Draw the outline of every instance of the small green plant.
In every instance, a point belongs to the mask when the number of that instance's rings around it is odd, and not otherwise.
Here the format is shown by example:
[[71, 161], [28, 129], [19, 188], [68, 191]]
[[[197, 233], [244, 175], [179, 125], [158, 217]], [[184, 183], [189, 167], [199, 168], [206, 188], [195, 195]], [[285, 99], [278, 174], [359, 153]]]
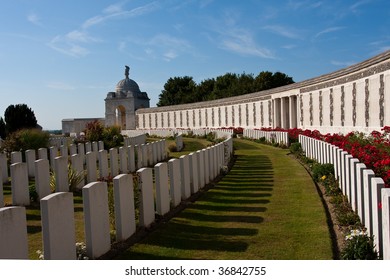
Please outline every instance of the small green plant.
[[38, 193], [37, 193], [35, 185], [30, 185], [29, 188], [29, 193], [30, 201], [33, 202], [38, 202], [39, 196], [38, 198]]
[[[76, 256], [77, 260], [88, 260], [86, 245], [84, 242], [78, 242], [75, 244], [76, 248]], [[39, 260], [44, 260], [44, 252], [40, 250], [38, 250], [36, 251]]]
[[[79, 192], [78, 185], [83, 181], [85, 176], [84, 171], [78, 172], [74, 169], [72, 167], [69, 163], [68, 166], [68, 181], [69, 191], [72, 192]], [[50, 185], [52, 192], [54, 192], [56, 188], [56, 176], [54, 171], [51, 172], [50, 181]]]
[[300, 143], [299, 142], [294, 142], [296, 143], [292, 143], [290, 146], [290, 152], [294, 154], [300, 154], [302, 152], [302, 148]]
[[359, 229], [353, 229], [346, 237], [346, 245], [342, 251], [341, 258], [345, 260], [374, 260], [378, 259], [378, 254], [375, 248], [374, 242], [372, 237], [368, 236], [367, 232]]
[[313, 179], [318, 182], [320, 181], [323, 176], [335, 175], [334, 174], [334, 169], [333, 164], [321, 164], [317, 163], [313, 165], [312, 169]]

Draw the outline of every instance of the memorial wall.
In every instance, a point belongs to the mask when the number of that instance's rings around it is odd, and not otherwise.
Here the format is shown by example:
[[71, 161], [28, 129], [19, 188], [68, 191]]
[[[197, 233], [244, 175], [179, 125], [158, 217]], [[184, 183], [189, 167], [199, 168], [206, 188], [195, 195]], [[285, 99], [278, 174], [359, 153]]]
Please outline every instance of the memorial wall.
[[383, 127], [390, 124], [390, 50], [360, 63], [325, 75], [289, 85], [277, 88], [224, 99], [195, 103], [171, 106], [139, 109], [136, 112], [136, 129], [201, 128], [241, 127], [246, 128], [296, 128], [318, 130], [322, 133], [347, 133], [353, 131], [370, 132], [374, 130], [379, 130]]

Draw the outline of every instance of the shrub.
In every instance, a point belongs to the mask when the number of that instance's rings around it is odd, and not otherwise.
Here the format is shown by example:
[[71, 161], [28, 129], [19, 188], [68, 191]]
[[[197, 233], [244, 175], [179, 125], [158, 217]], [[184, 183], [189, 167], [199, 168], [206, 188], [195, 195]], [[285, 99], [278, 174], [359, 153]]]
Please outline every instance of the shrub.
[[302, 148], [300, 143], [298, 142], [294, 142], [296, 143], [292, 143], [290, 146], [290, 149], [291, 153], [296, 154], [300, 154], [302, 152]]
[[40, 148], [47, 148], [49, 145], [49, 137], [50, 137], [49, 133], [36, 129], [23, 129], [16, 132], [9, 134], [5, 140], [3, 144], [2, 148], [8, 152], [17, 151], [25, 151], [29, 149], [36, 150]]
[[119, 147], [123, 141], [124, 139], [122, 135], [121, 134], [121, 128], [118, 126], [109, 126], [111, 127], [106, 127], [104, 128], [102, 133], [101, 140], [103, 140], [105, 148], [106, 149], [108, 150], [115, 147]]
[[342, 259], [347, 260], [374, 260], [378, 259], [378, 254], [375, 248], [374, 242], [372, 237], [368, 236], [366, 232], [358, 229], [354, 229], [356, 230], [351, 230], [350, 234], [346, 236], [346, 245], [342, 251], [341, 255]]
[[333, 164], [323, 164], [315, 163], [312, 168], [312, 172], [314, 180], [318, 182], [324, 176], [334, 175], [334, 168]]

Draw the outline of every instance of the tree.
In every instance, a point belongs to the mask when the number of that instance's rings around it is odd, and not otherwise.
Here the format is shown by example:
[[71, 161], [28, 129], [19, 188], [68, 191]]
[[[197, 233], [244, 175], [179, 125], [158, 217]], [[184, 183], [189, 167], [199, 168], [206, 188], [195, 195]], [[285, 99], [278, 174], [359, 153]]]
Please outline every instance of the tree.
[[293, 79], [285, 74], [280, 72], [273, 73], [268, 71], [262, 71], [255, 77], [251, 74], [245, 74], [245, 73], [238, 75], [234, 73], [227, 73], [212, 79], [207, 79], [203, 81], [198, 85], [194, 82], [192, 77], [187, 76], [170, 78], [164, 86], [164, 89], [159, 96], [159, 101], [156, 106], [165, 106], [190, 103], [225, 98], [269, 89], [294, 83]]
[[7, 107], [4, 114], [6, 133], [7, 135], [18, 130], [25, 128], [37, 128], [37, 121], [34, 112], [25, 104], [18, 104], [16, 105], [11, 105]]
[[168, 79], [168, 80], [164, 86], [164, 89], [159, 96], [159, 101], [156, 106], [164, 106], [181, 104], [195, 102], [195, 98], [194, 94], [196, 86], [196, 84], [193, 80], [193, 78], [188, 76], [182, 77], [176, 77]]
[[6, 126], [3, 118], [1, 116], [0, 119], [0, 138], [5, 139], [6, 135]]

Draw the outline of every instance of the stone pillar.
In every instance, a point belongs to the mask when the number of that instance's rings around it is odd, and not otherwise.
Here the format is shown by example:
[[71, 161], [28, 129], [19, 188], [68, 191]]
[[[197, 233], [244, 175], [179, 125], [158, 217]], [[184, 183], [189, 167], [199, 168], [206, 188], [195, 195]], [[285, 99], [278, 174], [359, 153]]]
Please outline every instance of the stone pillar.
[[110, 231], [109, 216], [108, 199], [107, 182], [95, 182], [85, 185], [82, 190], [84, 213], [85, 237], [88, 257], [94, 260], [110, 250]]
[[12, 206], [14, 207], [8, 207], [0, 208], [0, 259], [28, 259], [28, 247], [26, 213], [25, 207]]
[[133, 187], [133, 176], [130, 174], [120, 174], [113, 179], [114, 191], [115, 222], [116, 228], [116, 240], [121, 241], [125, 240], [135, 233], [136, 229], [135, 210], [134, 196]]
[[26, 163], [18, 162], [20, 163], [15, 163], [10, 165], [11, 177], [11, 181], [12, 203], [13, 205], [24, 206], [30, 205], [29, 190], [28, 176], [27, 167]]
[[69, 192], [60, 192], [51, 194], [40, 200], [41, 209], [42, 231], [44, 251], [44, 260], [72, 260], [76, 259], [75, 232], [74, 213], [73, 198], [73, 194]]
[[162, 216], [169, 212], [170, 208], [169, 184], [168, 177], [168, 164], [164, 162], [165, 163], [159, 163], [154, 166], [155, 177], [156, 187], [156, 210], [158, 214]]
[[289, 101], [289, 97], [285, 97], [281, 98], [281, 114], [280, 112], [281, 118], [281, 127], [284, 129], [289, 129], [290, 127], [290, 123]]
[[49, 161], [46, 159], [40, 159], [35, 161], [35, 184], [36, 190], [38, 194], [39, 199], [41, 199], [46, 196], [50, 194], [51, 194], [50, 181], [50, 168]]
[[151, 225], [155, 218], [154, 196], [153, 191], [153, 182], [152, 169], [148, 168], [142, 168], [137, 171], [138, 179], [138, 186], [141, 194], [140, 199], [140, 207], [139, 211], [140, 213], [139, 220], [140, 226], [144, 227], [148, 227]]
[[298, 120], [297, 113], [297, 96], [295, 95], [293, 95], [289, 97], [289, 118], [290, 128], [297, 128], [297, 118]]
[[274, 108], [274, 128], [281, 127], [281, 98], [276, 98], [273, 100]]

